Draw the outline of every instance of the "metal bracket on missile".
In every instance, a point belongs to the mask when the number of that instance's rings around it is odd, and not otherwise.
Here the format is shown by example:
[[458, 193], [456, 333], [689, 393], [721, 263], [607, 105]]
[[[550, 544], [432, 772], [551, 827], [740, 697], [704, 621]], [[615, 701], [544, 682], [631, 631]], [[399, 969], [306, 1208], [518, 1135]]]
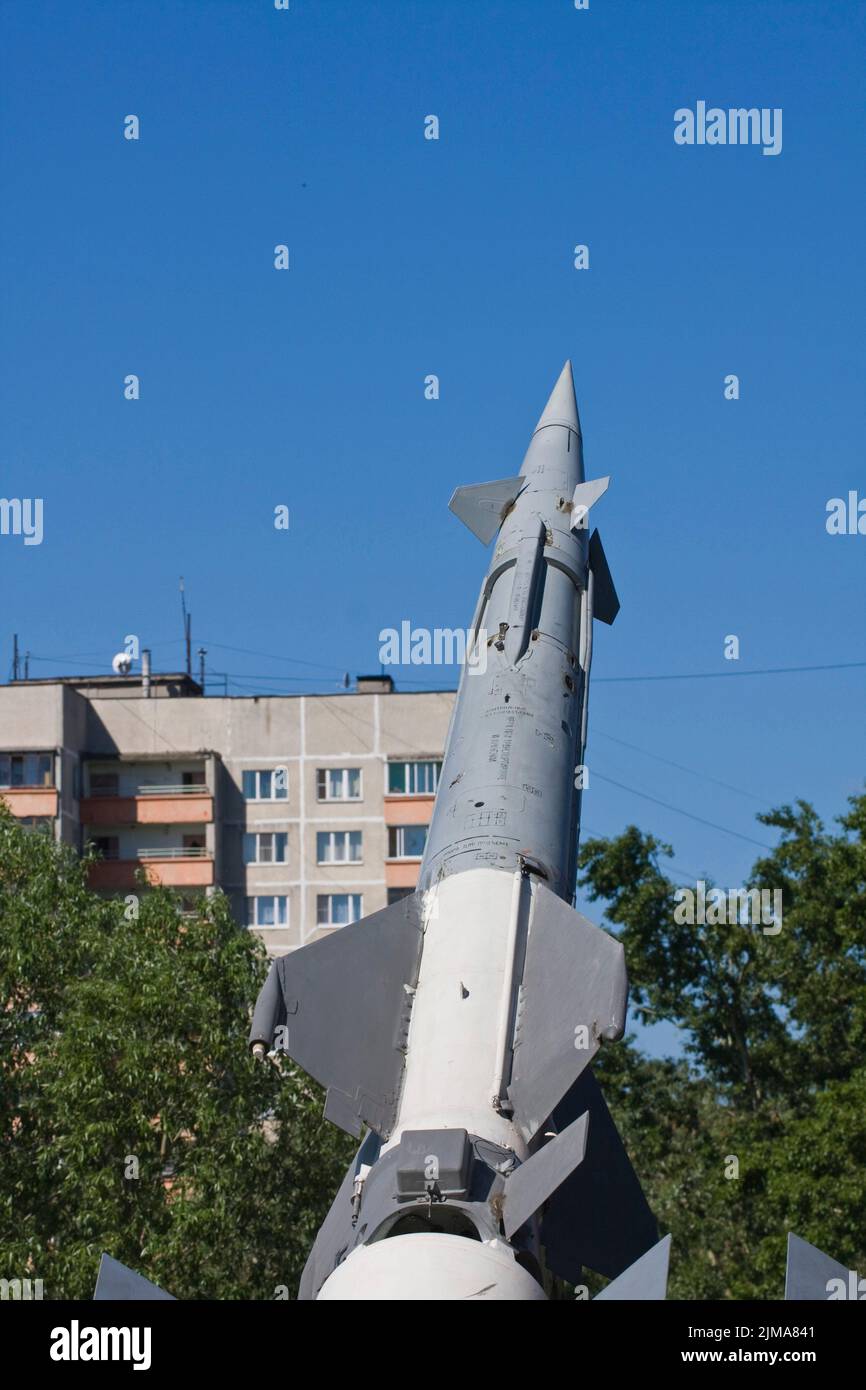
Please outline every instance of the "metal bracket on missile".
[[571, 526], [572, 531], [586, 530], [588, 523], [588, 516], [590, 508], [598, 501], [608, 488], [610, 481], [610, 476], [580, 483], [576, 486], [572, 497]]
[[589, 1116], [585, 1113], [513, 1171], [506, 1181], [504, 1196], [504, 1230], [509, 1239], [549, 1198], [583, 1160], [585, 1154]]
[[589, 551], [589, 564], [594, 576], [593, 597], [593, 616], [609, 625], [613, 623], [619, 611], [620, 603], [613, 582], [598, 530], [595, 530], [590, 538]]
[[785, 1296], [785, 1301], [829, 1301], [829, 1283], [834, 1280], [842, 1280], [847, 1295], [849, 1279], [848, 1269], [813, 1245], [790, 1232], [788, 1238]]
[[526, 484], [526, 478], [521, 476], [474, 485], [459, 486], [454, 492], [449, 503], [450, 510], [486, 545], [492, 541], [504, 519], [506, 513]]
[[130, 1269], [104, 1252], [101, 1258], [93, 1301], [176, 1301], [174, 1297], [141, 1275]]
[[671, 1236], [667, 1235], [602, 1290], [593, 1301], [662, 1301], [666, 1299]]
[[521, 1134], [529, 1141], [595, 1055], [603, 1040], [621, 1038], [626, 1018], [627, 984], [623, 947], [616, 939], [590, 922], [540, 882], [536, 881], [514, 1040], [512, 1073], [508, 1093]]
[[328, 1090], [325, 1117], [357, 1137], [365, 1124], [385, 1139], [393, 1127], [404, 1064], [405, 1039], [422, 946], [422, 920], [419, 900], [414, 894], [275, 961], [256, 1008], [249, 1044], [253, 1047], [267, 1035], [269, 1048], [274, 1045], [272, 1030], [282, 1026], [285, 1036], [275, 1044]]

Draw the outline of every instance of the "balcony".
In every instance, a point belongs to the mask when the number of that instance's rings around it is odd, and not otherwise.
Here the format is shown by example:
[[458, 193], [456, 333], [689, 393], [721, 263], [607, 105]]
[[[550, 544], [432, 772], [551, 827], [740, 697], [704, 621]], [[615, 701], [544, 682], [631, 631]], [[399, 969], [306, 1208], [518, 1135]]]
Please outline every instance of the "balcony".
[[436, 798], [434, 794], [385, 794], [384, 799], [384, 816], [387, 827], [420, 824], [429, 824]]
[[214, 881], [214, 865], [209, 850], [187, 847], [140, 848], [134, 857], [102, 860], [92, 865], [89, 872], [89, 885], [92, 889], [107, 891], [134, 890], [138, 886], [136, 875], [143, 868], [150, 884], [174, 888], [211, 886]]
[[416, 888], [421, 862], [420, 857], [412, 859], [390, 859], [385, 861], [385, 880], [387, 888]]
[[213, 821], [213, 797], [208, 788], [200, 785], [145, 785], [139, 787], [134, 795], [125, 796], [114, 794], [91, 795], [81, 801], [80, 818], [85, 825], [98, 827], [126, 825], [207, 823]]
[[4, 787], [0, 793], [0, 798], [7, 804], [13, 815], [20, 818], [31, 817], [40, 817], [55, 818], [58, 812], [58, 793], [55, 787], [32, 786], [30, 787]]

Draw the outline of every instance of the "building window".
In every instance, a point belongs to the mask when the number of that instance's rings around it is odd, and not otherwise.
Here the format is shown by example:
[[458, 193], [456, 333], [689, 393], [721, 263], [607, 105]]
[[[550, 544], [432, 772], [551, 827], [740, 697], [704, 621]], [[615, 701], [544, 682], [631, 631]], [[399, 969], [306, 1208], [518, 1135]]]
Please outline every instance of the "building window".
[[53, 834], [53, 822], [50, 818], [30, 816], [17, 819], [17, 824], [24, 829], [46, 834]]
[[288, 798], [288, 777], [285, 767], [265, 770], [244, 770], [242, 776], [243, 797], [247, 800], [280, 800]]
[[328, 831], [316, 833], [317, 864], [333, 864], [360, 863], [362, 859], [362, 831]]
[[317, 770], [317, 800], [325, 801], [361, 800], [361, 770], [357, 768], [326, 768]]
[[248, 897], [246, 901], [246, 919], [248, 928], [283, 928], [288, 926], [289, 913], [288, 908], [288, 898], [284, 896], [267, 896]]
[[416, 762], [388, 762], [388, 795], [432, 795], [436, 793], [442, 763], [438, 761], [420, 761]]
[[1, 753], [0, 758], [0, 787], [10, 788], [21, 787], [54, 787], [53, 771], [53, 755], [48, 753]]
[[362, 894], [327, 894], [317, 896], [317, 925], [321, 927], [333, 927], [342, 926], [359, 921], [362, 915]]
[[94, 797], [116, 796], [118, 792], [118, 774], [105, 772], [91, 772], [89, 777], [90, 795]]
[[186, 771], [182, 773], [182, 785], [185, 787], [202, 786], [206, 786], [206, 775], [204, 770], [197, 770], [195, 771]]
[[119, 857], [119, 838], [115, 836], [94, 837], [93, 843], [94, 847], [104, 860], [117, 860]]
[[410, 896], [416, 891], [412, 888], [404, 887], [402, 888], [389, 888], [387, 891], [387, 904], [390, 906], [406, 897]]
[[245, 833], [243, 839], [243, 855], [245, 864], [262, 864], [285, 863], [287, 858], [287, 846], [288, 836], [286, 832], [264, 832], [262, 833]]
[[389, 840], [388, 857], [392, 859], [414, 859], [422, 857], [427, 833], [427, 825], [414, 825], [410, 826], [389, 827]]

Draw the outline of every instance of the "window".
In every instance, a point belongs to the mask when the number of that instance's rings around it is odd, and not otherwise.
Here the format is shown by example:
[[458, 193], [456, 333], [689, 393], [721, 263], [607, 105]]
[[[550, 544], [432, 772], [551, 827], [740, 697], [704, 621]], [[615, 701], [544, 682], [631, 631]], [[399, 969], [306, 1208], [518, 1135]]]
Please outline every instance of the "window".
[[419, 858], [423, 855], [427, 831], [427, 826], [423, 825], [389, 827], [389, 844], [388, 855], [390, 859]]
[[96, 850], [105, 860], [117, 860], [119, 857], [119, 838], [115, 836], [94, 837], [93, 843]]
[[329, 894], [327, 895], [317, 895], [317, 925], [321, 927], [346, 925], [360, 920], [362, 913], [362, 894]]
[[242, 776], [243, 795], [246, 800], [271, 800], [288, 799], [288, 775], [285, 767], [266, 770], [244, 770]]
[[288, 836], [286, 832], [265, 832], [261, 833], [248, 833], [244, 834], [243, 855], [245, 864], [256, 863], [260, 864], [285, 863], [287, 856], [287, 844]]
[[389, 762], [388, 767], [388, 795], [435, 795], [442, 764], [437, 761], [420, 761], [418, 762]]
[[354, 800], [361, 800], [361, 770], [357, 768], [328, 768], [317, 770], [317, 799], [321, 801]]
[[317, 862], [321, 864], [344, 863], [358, 863], [362, 861], [362, 831], [328, 831], [317, 833]]
[[5, 753], [0, 755], [0, 787], [12, 788], [17, 787], [50, 787], [54, 786], [53, 771], [53, 755], [48, 753], [29, 753], [13, 754]]
[[50, 818], [42, 817], [32, 817], [27, 817], [17, 818], [17, 824], [22, 828], [40, 833], [53, 834], [53, 822]]
[[284, 896], [268, 896], [248, 897], [246, 901], [246, 911], [247, 927], [252, 928], [282, 928], [288, 926], [288, 898]]
[[193, 786], [206, 786], [205, 770], [199, 770], [197, 771], [185, 771], [182, 775], [182, 784], [184, 787]]
[[411, 896], [415, 890], [411, 888], [405, 887], [403, 888], [389, 888], [387, 891], [387, 905], [390, 906], [406, 897]]
[[90, 793], [92, 797], [116, 796], [118, 792], [118, 773], [90, 772]]

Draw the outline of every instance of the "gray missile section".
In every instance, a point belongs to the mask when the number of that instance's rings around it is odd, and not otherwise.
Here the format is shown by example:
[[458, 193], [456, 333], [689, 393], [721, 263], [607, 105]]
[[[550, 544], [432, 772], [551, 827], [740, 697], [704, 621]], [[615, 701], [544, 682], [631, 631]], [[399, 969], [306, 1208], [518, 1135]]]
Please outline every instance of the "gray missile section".
[[502, 515], [501, 527], [473, 622], [473, 644], [484, 644], [486, 671], [479, 661], [464, 668], [419, 881], [423, 890], [444, 876], [477, 867], [514, 870], [522, 861], [541, 874], [552, 891], [570, 902], [574, 890], [579, 796], [575, 796], [575, 769], [581, 760], [586, 729], [584, 717], [591, 651], [592, 588], [598, 615], [611, 622], [618, 605], [600, 540], [589, 535], [586, 517], [610, 480], [585, 481], [581, 432], [570, 363], [566, 363], [534, 432], [518, 478], [458, 490], [451, 506], [477, 535], [488, 535], [477, 519], [483, 496], [487, 509], [482, 516]]

